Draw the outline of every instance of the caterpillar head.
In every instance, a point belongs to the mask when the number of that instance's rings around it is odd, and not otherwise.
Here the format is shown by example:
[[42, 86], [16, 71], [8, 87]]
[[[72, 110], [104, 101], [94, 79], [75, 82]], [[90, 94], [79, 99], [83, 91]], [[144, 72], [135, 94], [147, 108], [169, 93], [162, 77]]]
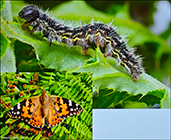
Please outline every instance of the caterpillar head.
[[36, 6], [30, 5], [32, 6], [27, 6], [22, 9], [19, 13], [19, 17], [20, 17], [26, 20], [27, 23], [29, 23], [35, 20], [39, 17], [39, 11], [34, 7]]

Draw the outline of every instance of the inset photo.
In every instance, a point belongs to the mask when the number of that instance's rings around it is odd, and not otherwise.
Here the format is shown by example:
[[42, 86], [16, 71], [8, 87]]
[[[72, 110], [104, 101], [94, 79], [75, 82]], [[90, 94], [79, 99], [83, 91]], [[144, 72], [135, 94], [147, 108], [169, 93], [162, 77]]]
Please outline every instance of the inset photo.
[[22, 72], [20, 73], [1, 73], [1, 95], [0, 99], [1, 123], [1, 139], [12, 137], [24, 139], [30, 138], [35, 139], [45, 138], [54, 139], [92, 139], [92, 105], [93, 101], [92, 94], [92, 75], [88, 73], [78, 73], [56, 72], [46, 72], [38, 73], [40, 72], [31, 73], [27, 72], [27, 73]]

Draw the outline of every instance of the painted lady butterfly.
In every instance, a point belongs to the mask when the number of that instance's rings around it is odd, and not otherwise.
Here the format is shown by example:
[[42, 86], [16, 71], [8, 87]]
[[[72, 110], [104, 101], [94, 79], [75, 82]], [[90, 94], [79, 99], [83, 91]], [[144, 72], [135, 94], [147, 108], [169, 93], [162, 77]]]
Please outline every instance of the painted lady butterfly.
[[43, 12], [33, 5], [31, 5], [24, 7], [19, 13], [20, 17], [26, 20], [25, 24], [26, 23], [30, 23], [28, 24], [34, 28], [30, 31], [32, 32], [36, 31], [40, 31], [44, 34], [42, 35], [47, 38], [49, 42], [49, 43], [51, 47], [52, 40], [56, 40], [61, 43], [64, 43], [70, 46], [78, 45], [82, 47], [83, 55], [87, 55], [86, 54], [89, 48], [93, 48], [92, 46], [94, 45], [99, 46], [101, 50], [105, 57], [106, 57], [110, 56], [116, 58], [119, 64], [125, 67], [129, 74], [131, 74], [135, 82], [136, 81], [137, 81], [139, 77], [144, 71], [142, 64], [140, 56], [136, 56], [134, 53], [134, 49], [128, 48], [128, 47], [125, 42], [121, 37], [116, 31], [115, 29], [111, 27], [112, 22], [108, 25], [106, 25], [102, 23], [97, 23], [91, 22], [93, 23], [89, 24], [75, 28], [69, 27], [51, 18], [46, 14], [43, 13]]
[[50, 127], [56, 126], [57, 125], [63, 121], [65, 119], [71, 116], [76, 115], [82, 112], [82, 107], [73, 101], [57, 96], [52, 95], [48, 96], [45, 91], [43, 91], [41, 96], [38, 96], [32, 97], [19, 103], [13, 107], [9, 110], [8, 115], [13, 118], [17, 118], [23, 120], [29, 124], [34, 127], [40, 128], [44, 127], [45, 123], [45, 119], [46, 119], [47, 125]]

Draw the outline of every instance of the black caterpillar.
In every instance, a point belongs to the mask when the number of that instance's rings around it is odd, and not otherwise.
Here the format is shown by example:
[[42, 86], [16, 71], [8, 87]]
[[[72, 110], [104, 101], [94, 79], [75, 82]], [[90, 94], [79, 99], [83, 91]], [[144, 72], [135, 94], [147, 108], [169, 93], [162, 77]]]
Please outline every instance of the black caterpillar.
[[124, 66], [127, 71], [131, 74], [135, 82], [136, 81], [137, 81], [140, 75], [144, 70], [141, 63], [142, 63], [140, 56], [136, 56], [134, 53], [134, 49], [131, 49], [126, 46], [126, 44], [117, 32], [110, 25], [112, 24], [106, 25], [102, 23], [93, 23], [86, 25], [74, 28], [66, 26], [51, 18], [46, 14], [45, 14], [39, 10], [36, 6], [30, 5], [25, 7], [19, 12], [19, 17], [20, 17], [26, 20], [25, 24], [30, 23], [28, 24], [34, 28], [30, 31], [32, 32], [37, 31], [41, 31], [44, 35], [42, 36], [47, 38], [51, 47], [52, 40], [56, 40], [61, 43], [64, 43], [70, 46], [78, 45], [82, 47], [83, 56], [84, 55], [86, 55], [88, 49], [95, 44], [95, 45], [100, 47], [101, 50], [105, 57], [109, 56], [114, 57], [115, 57], [120, 65]]

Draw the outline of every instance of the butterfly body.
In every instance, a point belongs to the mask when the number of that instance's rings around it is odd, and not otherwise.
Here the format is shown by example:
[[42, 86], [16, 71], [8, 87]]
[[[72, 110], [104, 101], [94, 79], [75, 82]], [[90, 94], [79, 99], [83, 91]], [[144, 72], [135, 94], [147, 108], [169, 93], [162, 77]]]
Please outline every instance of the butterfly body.
[[51, 127], [55, 126], [62, 122], [65, 119], [71, 116], [79, 114], [82, 110], [81, 106], [76, 103], [73, 101], [57, 96], [48, 96], [45, 91], [43, 91], [41, 96], [38, 96], [32, 97], [19, 103], [13, 107], [9, 110], [8, 115], [13, 118], [17, 118], [23, 120], [29, 124], [34, 127], [41, 128], [43, 128], [45, 124], [45, 120], [46, 121], [48, 126]]

